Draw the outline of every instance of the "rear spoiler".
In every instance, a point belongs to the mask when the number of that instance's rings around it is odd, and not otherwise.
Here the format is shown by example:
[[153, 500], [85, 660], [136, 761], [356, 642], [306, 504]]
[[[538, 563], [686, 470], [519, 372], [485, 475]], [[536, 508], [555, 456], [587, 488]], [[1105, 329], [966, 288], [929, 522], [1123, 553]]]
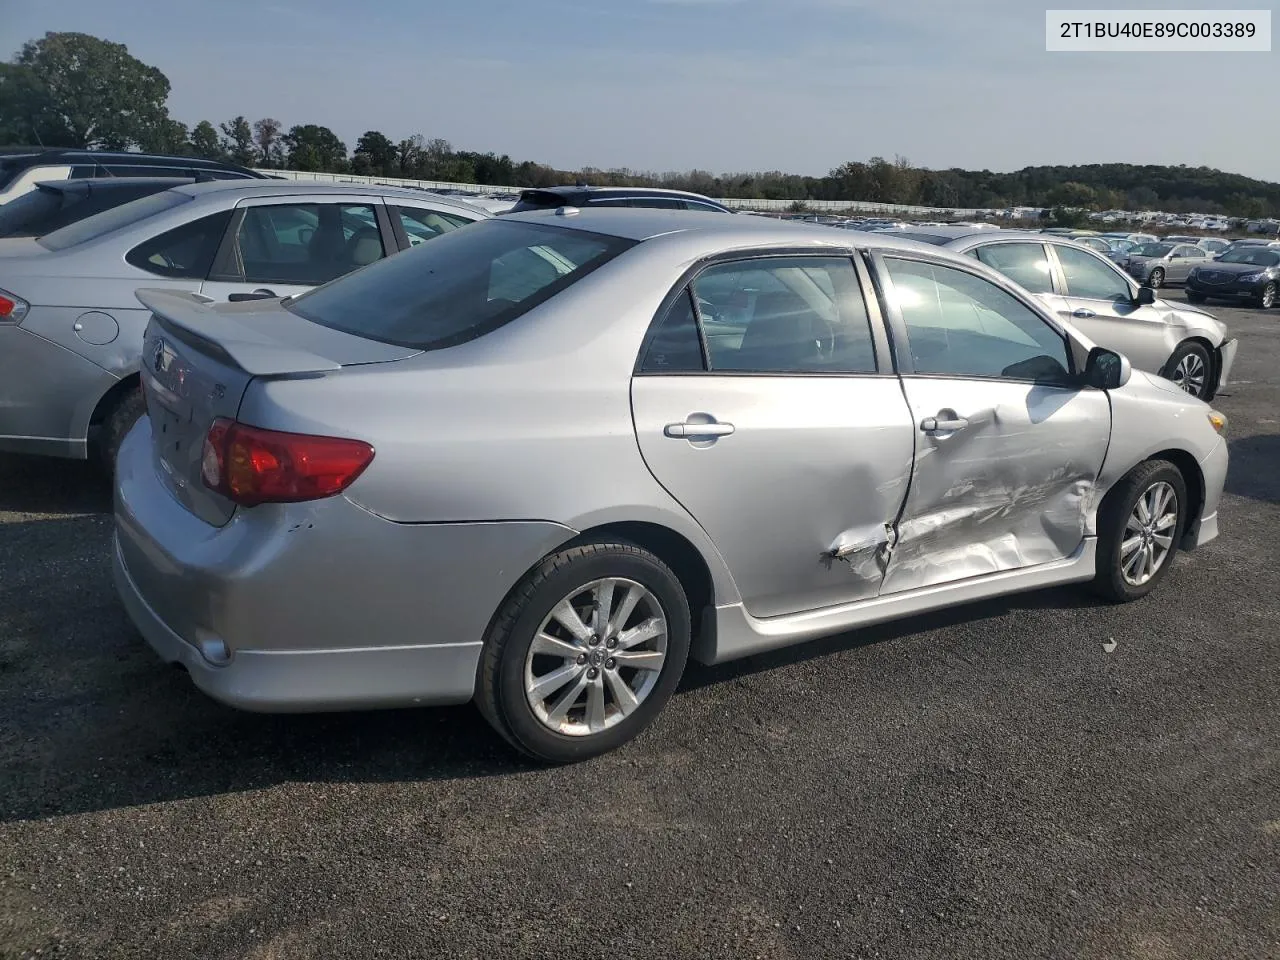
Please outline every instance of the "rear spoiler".
[[196, 341], [196, 347], [211, 346], [249, 375], [262, 377], [341, 370], [341, 364], [329, 359], [281, 342], [240, 321], [234, 316], [216, 310], [206, 301], [191, 293], [158, 288], [143, 288], [135, 291], [136, 299], [180, 339]]

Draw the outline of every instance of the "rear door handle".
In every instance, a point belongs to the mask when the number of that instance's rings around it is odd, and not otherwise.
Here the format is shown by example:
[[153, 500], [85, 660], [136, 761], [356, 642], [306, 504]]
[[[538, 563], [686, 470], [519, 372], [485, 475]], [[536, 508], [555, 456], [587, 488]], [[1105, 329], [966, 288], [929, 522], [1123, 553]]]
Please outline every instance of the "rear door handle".
[[923, 419], [920, 426], [922, 431], [927, 433], [944, 432], [952, 432], [961, 430], [968, 426], [970, 421], [962, 417], [940, 419], [935, 417], [931, 417]]
[[710, 422], [687, 422], [672, 423], [665, 426], [664, 433], [667, 437], [678, 438], [684, 438], [692, 440], [725, 436], [732, 434], [736, 430], [732, 423]]
[[1079, 319], [1087, 319], [1096, 317], [1097, 315], [1094, 311], [1084, 308], [1078, 308], [1072, 312], [1072, 316]]

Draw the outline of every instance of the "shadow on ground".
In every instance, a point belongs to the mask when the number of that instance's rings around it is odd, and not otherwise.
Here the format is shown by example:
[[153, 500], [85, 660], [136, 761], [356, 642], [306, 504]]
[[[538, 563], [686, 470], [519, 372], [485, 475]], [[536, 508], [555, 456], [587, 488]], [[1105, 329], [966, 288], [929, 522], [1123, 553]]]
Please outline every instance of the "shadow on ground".
[[111, 487], [105, 473], [96, 463], [56, 458], [0, 454], [0, 512], [33, 513], [60, 515], [109, 512], [111, 508]]
[[1225, 487], [1226, 493], [1271, 503], [1280, 503], [1280, 434], [1262, 434], [1229, 440], [1230, 463]]

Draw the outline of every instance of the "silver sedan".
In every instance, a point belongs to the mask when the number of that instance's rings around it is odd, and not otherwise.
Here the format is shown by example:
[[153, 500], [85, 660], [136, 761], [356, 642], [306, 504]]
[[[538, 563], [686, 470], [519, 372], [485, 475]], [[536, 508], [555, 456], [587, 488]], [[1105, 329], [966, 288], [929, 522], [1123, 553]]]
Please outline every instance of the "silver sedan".
[[1166, 377], [1200, 399], [1211, 400], [1228, 380], [1239, 342], [1230, 337], [1226, 325], [1201, 308], [1159, 299], [1152, 288], [1141, 286], [1108, 259], [1081, 245], [1076, 239], [1020, 231], [976, 232], [961, 227], [906, 231], [903, 236], [943, 246], [975, 258], [1010, 277], [1042, 301], [1054, 313], [1099, 344], [1124, 354], [1136, 368]]
[[490, 216], [469, 204], [403, 188], [251, 179], [194, 184], [167, 190], [110, 209], [35, 239], [9, 239], [0, 246], [0, 381], [5, 387], [0, 409], [0, 450], [84, 459], [94, 454], [109, 467], [122, 438], [142, 410], [138, 373], [143, 330], [149, 315], [134, 298], [134, 290], [143, 285], [194, 293], [204, 302], [239, 301], [293, 295], [441, 233]]
[[145, 335], [143, 376], [149, 414], [125, 438], [116, 470], [114, 572], [122, 602], [151, 646], [217, 700], [255, 711], [302, 711], [475, 702], [514, 747], [548, 761], [576, 761], [619, 746], [644, 729], [672, 695], [689, 657], [711, 664], [962, 602], [1077, 581], [1118, 602], [1146, 596], [1170, 570], [1176, 552], [1214, 539], [1228, 458], [1220, 413], [1065, 325], [1026, 291], [972, 258], [894, 237], [713, 213], [558, 209], [479, 222], [290, 300], [213, 306], [177, 291], [138, 291], [153, 316]]

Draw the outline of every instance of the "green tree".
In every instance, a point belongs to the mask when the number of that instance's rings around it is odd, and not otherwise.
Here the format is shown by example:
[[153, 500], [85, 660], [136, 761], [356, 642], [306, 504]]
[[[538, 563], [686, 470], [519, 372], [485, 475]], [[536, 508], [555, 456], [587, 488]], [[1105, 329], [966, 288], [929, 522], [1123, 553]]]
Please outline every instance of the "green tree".
[[252, 166], [256, 161], [257, 151], [251, 127], [245, 116], [241, 115], [219, 125], [223, 135], [222, 148], [232, 162], [244, 166]]
[[281, 142], [282, 123], [274, 118], [262, 118], [253, 123], [254, 140], [257, 146], [259, 161], [265, 168], [282, 167], [284, 162], [283, 149]]
[[353, 170], [358, 163], [362, 168], [367, 167], [370, 173], [383, 176], [396, 176], [399, 172], [400, 166], [397, 145], [379, 131], [370, 130], [364, 133], [357, 142], [352, 160]]
[[0, 76], [0, 114], [9, 137], [51, 145], [116, 148], [172, 139], [175, 131], [169, 124], [166, 102], [171, 86], [162, 72], [130, 56], [125, 45], [74, 32], [49, 33], [39, 40], [26, 43]]
[[307, 124], [293, 126], [282, 139], [288, 152], [288, 166], [294, 170], [341, 172], [346, 168], [347, 148], [332, 130], [322, 125]]
[[191, 131], [190, 139], [192, 152], [199, 157], [212, 160], [226, 160], [226, 154], [218, 137], [218, 132], [211, 122], [202, 119]]
[[167, 154], [186, 155], [192, 152], [187, 126], [177, 120], [165, 119], [163, 122], [149, 129], [138, 142], [138, 146], [145, 151]]

